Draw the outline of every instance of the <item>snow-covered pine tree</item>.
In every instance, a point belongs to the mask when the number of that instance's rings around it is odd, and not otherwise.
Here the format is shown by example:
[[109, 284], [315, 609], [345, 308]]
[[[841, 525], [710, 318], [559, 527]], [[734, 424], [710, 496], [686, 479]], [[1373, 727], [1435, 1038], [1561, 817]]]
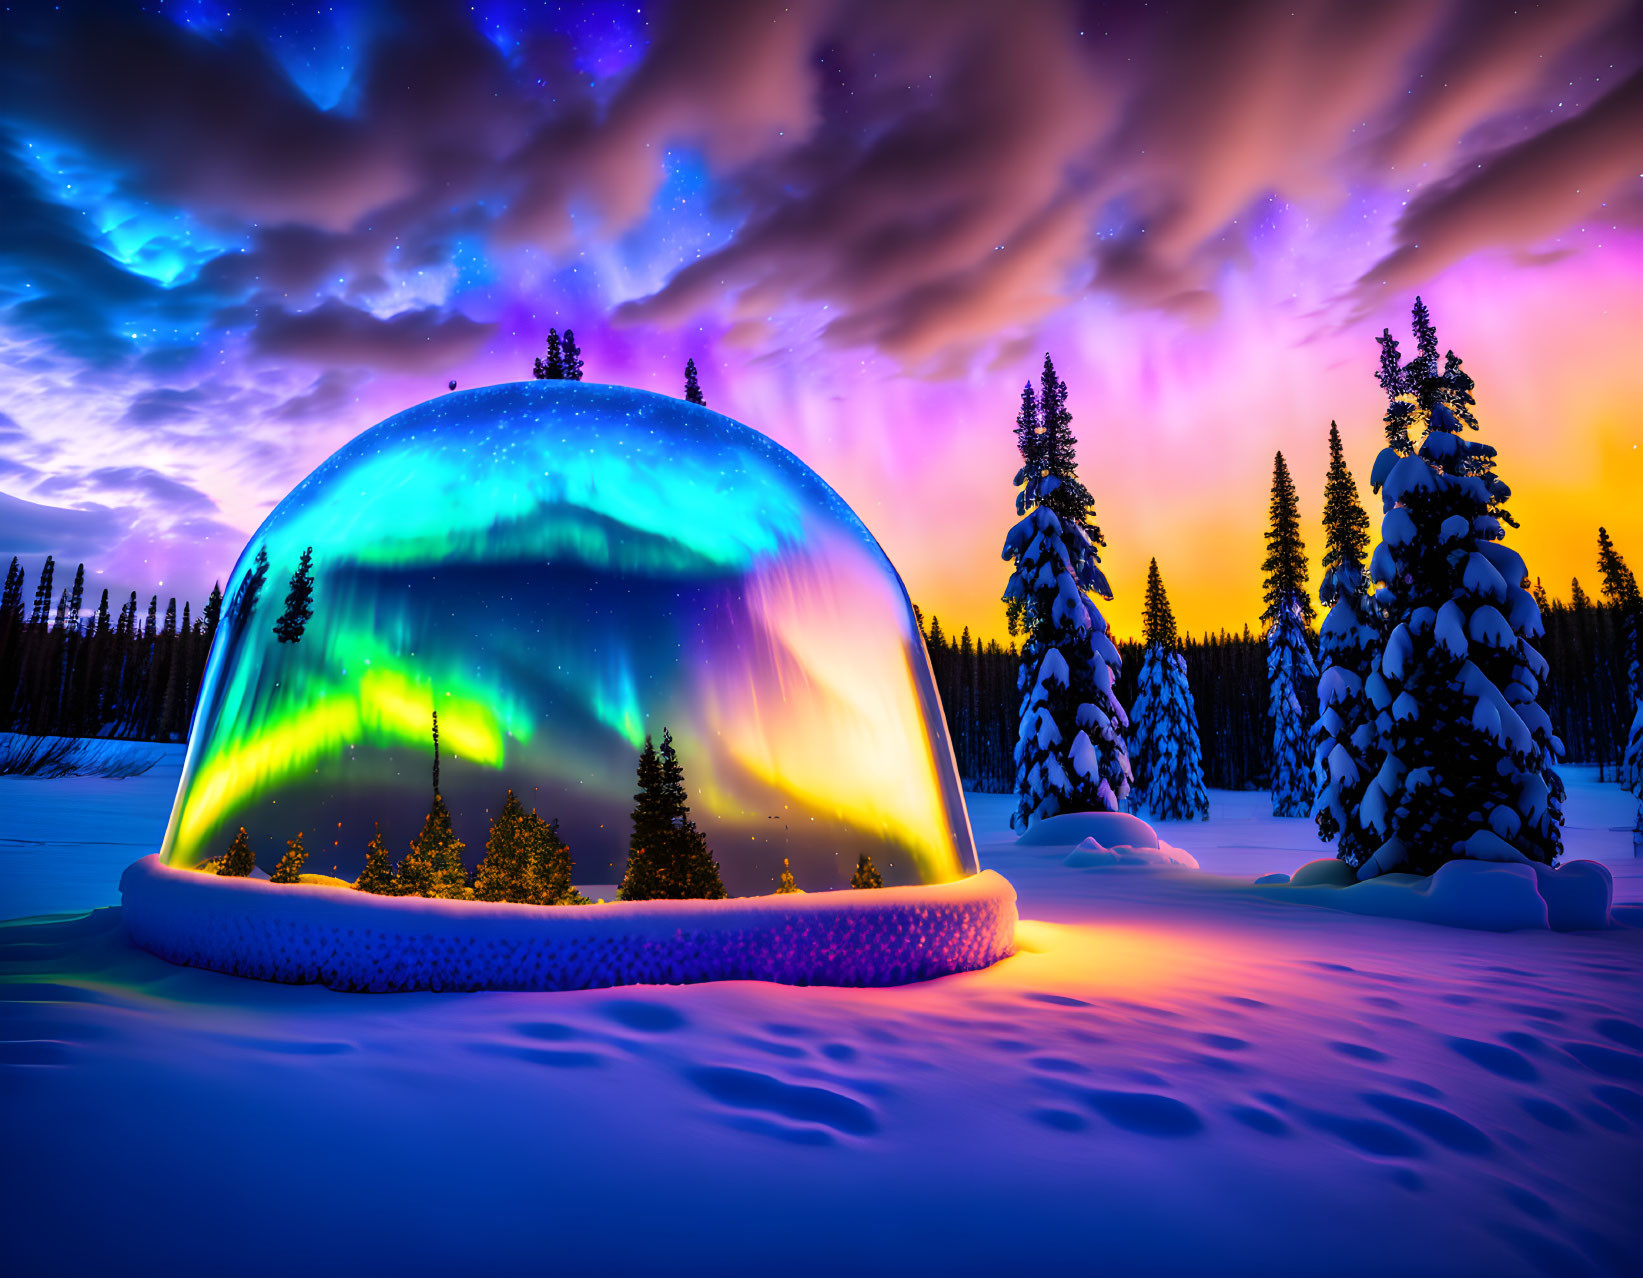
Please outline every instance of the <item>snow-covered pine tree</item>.
[[255, 855], [244, 827], [238, 829], [228, 851], [218, 864], [217, 874], [221, 876], [236, 877], [249, 877], [256, 867]]
[[1130, 797], [1130, 808], [1163, 820], [1209, 819], [1208, 795], [1204, 783], [1196, 710], [1189, 685], [1184, 658], [1179, 650], [1176, 623], [1154, 558], [1149, 565], [1144, 624], [1144, 650], [1131, 721], [1132, 756], [1137, 770], [1135, 788]]
[[1523, 560], [1502, 543], [1509, 490], [1494, 472], [1495, 449], [1462, 436], [1463, 420], [1471, 418], [1471, 383], [1452, 354], [1437, 372], [1435, 335], [1417, 298], [1416, 327], [1423, 354], [1402, 369], [1401, 387], [1424, 434], [1413, 456], [1389, 447], [1377, 458], [1370, 481], [1382, 493], [1384, 518], [1370, 567], [1378, 605], [1389, 629], [1377, 669], [1368, 680], [1383, 761], [1359, 809], [1361, 820], [1385, 841], [1358, 870], [1360, 879], [1403, 868], [1426, 874], [1455, 858], [1552, 863], [1560, 856], [1563, 787], [1554, 765], [1563, 750], [1537, 697], [1548, 666], [1530, 642], [1544, 633]]
[[1064, 812], [1121, 810], [1132, 782], [1125, 736], [1129, 721], [1114, 691], [1122, 660], [1091, 594], [1110, 600], [1112, 593], [1099, 564], [1098, 548], [1105, 541], [1093, 520], [1089, 493], [1078, 478], [1065, 386], [1046, 354], [1040, 396], [1035, 400], [1030, 384], [1024, 391], [1015, 431], [1023, 462], [1016, 476], [1018, 521], [1007, 537], [1002, 556], [1015, 564], [1004, 598], [1012, 625], [1024, 633], [1017, 685], [1021, 697], [1018, 739], [1015, 750], [1017, 808], [1011, 826], [1024, 831], [1031, 821]]
[[1323, 521], [1326, 539], [1319, 599], [1330, 608], [1319, 635], [1318, 718], [1312, 727], [1314, 794], [1313, 813], [1322, 841], [1336, 841], [1338, 858], [1354, 868], [1373, 853], [1380, 840], [1365, 834], [1357, 814], [1364, 790], [1380, 765], [1376, 742], [1375, 715], [1364, 686], [1378, 659], [1379, 635], [1370, 600], [1364, 589], [1363, 561], [1368, 545], [1368, 517], [1360, 504], [1356, 484], [1346, 462], [1337, 424], [1330, 423], [1330, 464], [1326, 480]]
[[699, 383], [698, 371], [693, 358], [687, 358], [685, 369], [684, 396], [686, 401], [696, 405], [705, 406], [705, 399]]
[[583, 378], [583, 360], [572, 329], [568, 328], [564, 332], [562, 345], [563, 379], [580, 382]]
[[312, 545], [302, 552], [297, 568], [292, 573], [283, 613], [273, 627], [279, 643], [294, 643], [299, 641], [306, 625], [313, 615], [312, 603], [314, 582], [311, 570], [312, 560]]
[[858, 855], [858, 863], [850, 884], [852, 889], [875, 889], [884, 887], [882, 876], [873, 862], [869, 854], [863, 852]]
[[303, 842], [303, 834], [299, 831], [295, 838], [288, 841], [287, 851], [282, 855], [270, 876], [270, 881], [277, 884], [296, 884], [308, 855], [305, 850]]
[[397, 877], [383, 839], [380, 823], [378, 823], [368, 844], [364, 865], [354, 885], [357, 890], [380, 895], [399, 895]]
[[1313, 609], [1307, 588], [1308, 566], [1300, 530], [1297, 491], [1281, 451], [1275, 457], [1268, 532], [1263, 622], [1266, 628], [1269, 711], [1273, 729], [1271, 799], [1273, 816], [1294, 817], [1310, 815], [1313, 795], [1307, 725], [1299, 694], [1302, 682], [1317, 680], [1308, 635]]

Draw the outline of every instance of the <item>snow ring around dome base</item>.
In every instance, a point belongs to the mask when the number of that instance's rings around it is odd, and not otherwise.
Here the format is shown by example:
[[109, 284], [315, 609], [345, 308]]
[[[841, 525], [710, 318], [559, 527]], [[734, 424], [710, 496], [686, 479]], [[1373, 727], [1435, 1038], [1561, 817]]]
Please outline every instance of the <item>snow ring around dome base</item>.
[[571, 990], [634, 984], [682, 984], [721, 980], [761, 980], [794, 985], [891, 986], [986, 967], [1014, 952], [1017, 894], [1006, 879], [992, 871], [941, 884], [717, 900], [655, 901], [555, 907], [377, 896], [342, 887], [275, 884], [167, 867], [153, 854], [130, 865], [122, 877], [123, 918], [135, 944], [169, 961], [235, 975], [354, 991], [463, 990]]

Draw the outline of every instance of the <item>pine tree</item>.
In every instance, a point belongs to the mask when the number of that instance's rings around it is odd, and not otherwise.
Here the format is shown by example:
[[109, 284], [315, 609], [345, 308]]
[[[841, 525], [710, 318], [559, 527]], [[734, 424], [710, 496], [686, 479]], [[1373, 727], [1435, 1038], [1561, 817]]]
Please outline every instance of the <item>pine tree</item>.
[[1598, 529], [1598, 568], [1602, 582], [1602, 597], [1615, 609], [1621, 641], [1622, 657], [1626, 671], [1628, 699], [1635, 703], [1643, 693], [1640, 683], [1640, 662], [1643, 658], [1639, 643], [1643, 640], [1643, 601], [1635, 577], [1623, 558], [1615, 548], [1605, 528]]
[[33, 607], [29, 620], [29, 625], [43, 628], [49, 624], [52, 599], [54, 568], [54, 560], [51, 555], [47, 555], [42, 566], [40, 580], [37, 586]]
[[1281, 451], [1275, 455], [1266, 558], [1264, 562], [1266, 606], [1262, 616], [1268, 647], [1269, 712], [1273, 728], [1271, 796], [1273, 814], [1284, 818], [1309, 815], [1312, 795], [1307, 725], [1298, 693], [1303, 681], [1318, 679], [1306, 634], [1314, 613], [1307, 587], [1308, 568], [1300, 530], [1297, 492]]
[[218, 864], [217, 875], [231, 877], [249, 877], [256, 867], [255, 855], [244, 827], [238, 829], [228, 851]]
[[529, 815], [513, 791], [509, 789], [502, 807], [491, 823], [484, 856], [476, 870], [473, 898], [483, 901], [532, 903], [538, 898]]
[[590, 903], [572, 885], [572, 861], [569, 848], [560, 834], [558, 820], [544, 821], [534, 810], [529, 814], [533, 903], [544, 905], [569, 905]]
[[854, 889], [875, 889], [884, 887], [883, 878], [867, 852], [861, 852], [858, 857], [858, 863], [849, 886]]
[[796, 894], [800, 891], [792, 874], [789, 859], [784, 857], [782, 870], [776, 890], [776, 894]]
[[674, 881], [679, 885], [679, 895], [689, 899], [723, 899], [726, 895], [718, 865], [710, 850], [705, 837], [690, 817], [683, 772], [669, 730], [664, 727], [659, 752], [661, 788], [668, 813], [674, 851], [671, 857]]
[[205, 644], [208, 652], [215, 638], [222, 612], [223, 597], [219, 582], [215, 582], [203, 612], [203, 618], [205, 625]]
[[380, 823], [377, 823], [367, 849], [363, 868], [354, 885], [356, 890], [379, 895], [400, 895], [397, 877], [383, 838]]
[[583, 378], [583, 361], [572, 329], [568, 328], [564, 332], [562, 349], [563, 379], [580, 382]]
[[1015, 751], [1017, 808], [1011, 823], [1017, 829], [1061, 812], [1119, 810], [1129, 792], [1132, 773], [1124, 735], [1130, 723], [1113, 690], [1121, 672], [1121, 658], [1091, 594], [1110, 600], [1112, 593], [1099, 564], [1098, 548], [1105, 540], [1093, 521], [1090, 495], [1077, 476], [1066, 389], [1046, 354], [1040, 395], [1035, 403], [1030, 386], [1024, 392], [1015, 430], [1023, 464], [1016, 477], [1019, 520], [1007, 537], [1002, 556], [1015, 564], [1003, 599], [1013, 621], [1025, 635], [1017, 679], [1020, 707]]
[[687, 402], [698, 405], [705, 406], [706, 402], [700, 387], [698, 379], [698, 372], [693, 358], [688, 358], [685, 368], [684, 397]]
[[239, 633], [250, 620], [260, 599], [269, 568], [269, 563], [265, 547], [259, 547], [252, 566], [237, 588], [233, 600], [229, 606], [229, 622], [232, 632]]
[[312, 601], [314, 581], [311, 570], [313, 548], [309, 545], [302, 554], [297, 567], [292, 573], [283, 613], [273, 628], [280, 643], [294, 643], [300, 640], [306, 625], [313, 615]]
[[299, 831], [296, 837], [288, 841], [287, 851], [282, 855], [270, 877], [270, 881], [277, 884], [293, 884], [297, 883], [307, 856], [303, 843], [303, 834]]
[[1579, 581], [1577, 576], [1571, 579], [1571, 608], [1582, 611], [1591, 607], [1590, 599]]
[[540, 357], [536, 358], [533, 369], [533, 377], [538, 380], [562, 380], [565, 375], [564, 365], [559, 334], [556, 328], [550, 328], [546, 342], [548, 355], [545, 361]]
[[423, 826], [400, 865], [398, 874], [401, 894], [456, 900], [466, 895], [466, 873], [462, 858], [466, 845], [455, 836], [449, 811], [442, 796], [436, 791]]
[[1436, 372], [1436, 336], [1418, 298], [1414, 320], [1421, 354], [1404, 369], [1424, 436], [1411, 456], [1388, 447], [1375, 462], [1371, 483], [1381, 491], [1385, 515], [1370, 566], [1378, 606], [1389, 628], [1377, 669], [1368, 680], [1383, 761], [1361, 804], [1360, 819], [1384, 841], [1358, 871], [1360, 879], [1400, 868], [1426, 874], [1455, 857], [1554, 863], [1560, 854], [1563, 787], [1554, 767], [1563, 750], [1537, 697], [1550, 668], [1530, 641], [1545, 634], [1522, 558], [1502, 544], [1508, 489], [1495, 473], [1495, 449], [1463, 437], [1457, 403], [1469, 414], [1471, 384], [1453, 358]]
[[1208, 819], [1208, 796], [1204, 784], [1196, 708], [1179, 646], [1176, 623], [1154, 558], [1149, 565], [1144, 624], [1145, 644], [1132, 717], [1131, 747], [1137, 768], [1136, 786], [1130, 800], [1131, 810], [1147, 812], [1159, 820]]
[[638, 764], [639, 791], [635, 797], [629, 859], [618, 897], [623, 900], [668, 899], [723, 899], [725, 892], [718, 867], [704, 836], [690, 818], [682, 768], [669, 731], [664, 728], [659, 750], [648, 736]]
[[1368, 543], [1368, 518], [1359, 502], [1356, 484], [1346, 464], [1338, 427], [1330, 423], [1330, 465], [1325, 486], [1324, 514], [1325, 550], [1319, 600], [1330, 607], [1319, 636], [1319, 716], [1312, 729], [1314, 797], [1312, 810], [1322, 841], [1337, 840], [1337, 857], [1356, 868], [1380, 843], [1364, 831], [1357, 812], [1365, 789], [1380, 765], [1373, 709], [1365, 687], [1378, 662], [1379, 637], [1370, 600], [1365, 592], [1363, 562]]
[[621, 901], [658, 899], [666, 895], [663, 873], [664, 841], [668, 828], [661, 811], [659, 758], [651, 737], [647, 734], [637, 765], [637, 782], [639, 787], [632, 810], [629, 854], [618, 896]]

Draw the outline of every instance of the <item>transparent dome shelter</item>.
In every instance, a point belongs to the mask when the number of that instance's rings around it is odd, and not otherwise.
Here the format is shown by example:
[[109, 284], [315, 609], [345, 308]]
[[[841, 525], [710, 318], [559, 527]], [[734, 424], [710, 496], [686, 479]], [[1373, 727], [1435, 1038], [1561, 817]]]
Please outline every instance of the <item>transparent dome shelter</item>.
[[[220, 855], [243, 824], [266, 870], [300, 830], [313, 871], [355, 877], [376, 823], [397, 858], [418, 831], [432, 799], [432, 712], [439, 712], [441, 789], [472, 868], [507, 789], [562, 827], [581, 883], [614, 883], [625, 865], [637, 756], [646, 735], [670, 729], [684, 769], [693, 815], [708, 837], [732, 896], [773, 891], [785, 857], [806, 890], [847, 887], [861, 852], [870, 854], [889, 885], [948, 882], [977, 872], [975, 851], [937, 695], [908, 597], [890, 561], [854, 513], [812, 470], [763, 435], [702, 407], [641, 390], [548, 380], [449, 393], [394, 416], [345, 445], [295, 488], [251, 538], [229, 581], [161, 859], [186, 868]], [[313, 614], [296, 643], [276, 638], [292, 570], [312, 546]], [[270, 566], [254, 607], [235, 607], [260, 550]]]

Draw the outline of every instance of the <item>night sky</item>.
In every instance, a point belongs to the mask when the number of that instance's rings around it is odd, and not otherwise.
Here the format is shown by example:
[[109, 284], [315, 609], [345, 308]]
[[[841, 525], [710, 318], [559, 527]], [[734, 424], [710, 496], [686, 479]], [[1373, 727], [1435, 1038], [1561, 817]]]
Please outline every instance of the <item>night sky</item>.
[[44, 552], [100, 572], [91, 585], [200, 599], [273, 503], [359, 429], [444, 390], [526, 377], [550, 324], [577, 330], [589, 377], [679, 394], [685, 357], [697, 359], [709, 405], [773, 435], [837, 487], [878, 536], [927, 613], [1002, 637], [1000, 542], [1013, 516], [1013, 421], [1021, 386], [1050, 349], [1069, 385], [1082, 468], [1108, 541], [1115, 628], [1136, 631], [1147, 560], [1156, 555], [1186, 630], [1254, 621], [1273, 450], [1283, 448], [1297, 477], [1315, 556], [1329, 420], [1339, 420], [1364, 494], [1385, 400], [1373, 379], [1382, 327], [1404, 334], [1417, 290], [1478, 383], [1479, 417], [1516, 492], [1514, 544], [1557, 596], [1576, 572], [1591, 589], [1598, 522], [1636, 563], [1643, 555], [1643, 351], [1643, 9], [1593, 2], [1063, 4], [839, 1], [807, 4], [314, 6], [200, 3], [0, 8], [0, 556], [23, 555], [32, 582]]

